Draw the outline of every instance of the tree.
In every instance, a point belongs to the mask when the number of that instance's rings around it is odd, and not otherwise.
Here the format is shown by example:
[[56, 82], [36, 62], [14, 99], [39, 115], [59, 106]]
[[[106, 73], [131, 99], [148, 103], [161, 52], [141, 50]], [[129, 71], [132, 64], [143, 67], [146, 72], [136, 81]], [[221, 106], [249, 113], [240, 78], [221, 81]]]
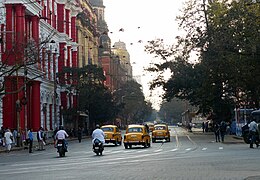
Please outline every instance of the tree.
[[[202, 1], [190, 0], [186, 5], [183, 11], [183, 15], [178, 17], [180, 28], [187, 32], [185, 36], [180, 36], [176, 37], [178, 43], [170, 48], [164, 49], [163, 42], [159, 40], [152, 41], [147, 45], [146, 50], [166, 61], [161, 64], [157, 64], [152, 68], [147, 70], [162, 72], [169, 68], [172, 73], [171, 79], [165, 81], [163, 77], [158, 76], [151, 85], [151, 89], [161, 85], [165, 91], [164, 98], [169, 101], [173, 98], [176, 98], [188, 100], [191, 104], [199, 107], [201, 112], [205, 114], [209, 113], [213, 113], [216, 121], [224, 119], [230, 119], [231, 112], [235, 105], [244, 104], [259, 108], [259, 99], [260, 85], [259, 80], [260, 75], [258, 70], [260, 65], [258, 60], [260, 52], [259, 43], [260, 45], [259, 30], [260, 20], [259, 22], [260, 8], [259, 3], [250, 3], [244, 0], [238, 1], [208, 1], [208, 3], [204, 0]], [[197, 63], [190, 62], [191, 54], [195, 52], [198, 59]], [[241, 93], [244, 94], [245, 99], [241, 99]]]
[[62, 72], [59, 73], [59, 77], [64, 80], [61, 82], [66, 82], [71, 80], [73, 83], [69, 86], [63, 84], [69, 91], [73, 90], [78, 92], [78, 107], [72, 108], [67, 110], [70, 114], [73, 112], [78, 113], [78, 111], [83, 112], [88, 112], [89, 118], [92, 128], [93, 128], [95, 124], [101, 124], [109, 122], [113, 123], [117, 113], [117, 108], [110, 91], [104, 84], [105, 78], [102, 68], [95, 65], [87, 65], [81, 68], [74, 68], [64, 67]]
[[190, 106], [188, 103], [188, 102], [174, 98], [173, 100], [172, 98], [170, 102], [164, 101], [161, 106], [159, 111], [158, 114], [161, 120], [162, 120], [168, 123], [174, 123], [181, 122], [182, 118], [182, 113], [186, 111], [188, 109], [195, 109], [195, 107]]
[[128, 81], [124, 84], [122, 86], [119, 90], [114, 93], [115, 99], [116, 102], [120, 102], [119, 104], [120, 110], [119, 115], [122, 117], [126, 124], [131, 123], [141, 123], [146, 121], [151, 118], [150, 117], [152, 113], [153, 110], [150, 102], [146, 102], [145, 99], [144, 95], [141, 88], [141, 85], [136, 82], [137, 81], [131, 80], [133, 81]]

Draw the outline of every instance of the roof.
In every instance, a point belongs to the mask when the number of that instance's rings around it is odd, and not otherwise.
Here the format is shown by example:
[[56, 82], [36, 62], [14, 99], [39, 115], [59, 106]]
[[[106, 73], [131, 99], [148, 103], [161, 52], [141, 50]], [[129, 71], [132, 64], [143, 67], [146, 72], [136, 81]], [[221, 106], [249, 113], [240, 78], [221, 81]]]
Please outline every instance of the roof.
[[156, 124], [155, 127], [158, 126], [167, 126], [167, 124]]
[[128, 128], [135, 127], [144, 127], [144, 125], [134, 124], [130, 124], [132, 125], [128, 125]]
[[101, 128], [108, 127], [118, 127], [115, 125], [105, 125], [101, 126]]

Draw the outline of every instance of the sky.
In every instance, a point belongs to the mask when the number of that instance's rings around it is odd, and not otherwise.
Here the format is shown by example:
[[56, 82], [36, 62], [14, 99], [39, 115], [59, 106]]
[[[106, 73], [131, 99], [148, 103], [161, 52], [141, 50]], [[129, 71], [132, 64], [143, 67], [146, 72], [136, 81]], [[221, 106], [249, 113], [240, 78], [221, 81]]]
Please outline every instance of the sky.
[[[159, 106], [161, 102], [159, 95], [163, 92], [159, 89], [152, 92], [152, 97], [149, 88], [149, 83], [154, 76], [144, 70], [151, 63], [158, 60], [154, 59], [152, 55], [147, 54], [144, 50], [144, 46], [150, 41], [158, 38], [163, 39], [166, 44], [173, 44], [175, 36], [180, 34], [176, 20], [176, 16], [179, 15], [183, 4], [187, 0], [103, 0], [105, 7], [105, 19], [107, 23], [109, 31], [110, 31], [109, 36], [111, 39], [112, 45], [119, 40], [126, 43], [126, 47], [130, 55], [130, 59], [133, 69], [133, 76], [141, 78], [141, 82], [146, 99], [152, 102], [155, 109], [159, 110]], [[119, 31], [122, 27], [124, 31]]]

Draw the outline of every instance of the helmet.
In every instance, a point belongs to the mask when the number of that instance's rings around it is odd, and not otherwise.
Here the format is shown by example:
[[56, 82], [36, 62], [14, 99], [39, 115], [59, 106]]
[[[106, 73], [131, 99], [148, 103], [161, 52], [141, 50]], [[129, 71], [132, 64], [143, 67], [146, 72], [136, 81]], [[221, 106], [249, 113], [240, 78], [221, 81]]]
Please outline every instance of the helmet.
[[59, 130], [63, 130], [64, 129], [63, 126], [59, 126]]
[[98, 125], [97, 123], [96, 128], [100, 128], [99, 123]]

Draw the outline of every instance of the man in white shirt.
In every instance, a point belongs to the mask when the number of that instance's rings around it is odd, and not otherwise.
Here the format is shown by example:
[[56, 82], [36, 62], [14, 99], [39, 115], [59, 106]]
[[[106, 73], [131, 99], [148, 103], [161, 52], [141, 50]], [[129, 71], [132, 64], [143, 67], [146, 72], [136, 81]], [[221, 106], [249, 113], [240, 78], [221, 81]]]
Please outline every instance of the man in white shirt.
[[100, 140], [104, 145], [105, 141], [105, 135], [103, 131], [104, 130], [101, 130], [99, 125], [96, 125], [96, 129], [93, 131], [92, 136], [92, 142], [94, 145], [94, 140], [96, 139]]
[[59, 140], [65, 140], [67, 136], [68, 137], [69, 136], [66, 132], [65, 130], [61, 129], [56, 133], [56, 139]]
[[10, 130], [11, 129], [7, 129], [5, 133], [4, 134], [4, 139], [8, 154], [11, 150], [11, 146], [13, 137], [13, 135]]
[[57, 141], [56, 142], [59, 140], [63, 140], [64, 142], [64, 146], [67, 152], [67, 143], [66, 138], [69, 137], [69, 136], [63, 128], [64, 127], [60, 126], [59, 131], [56, 133], [55, 138]]
[[256, 137], [258, 134], [258, 126], [256, 122], [255, 123], [254, 119], [250, 122], [249, 127], [249, 133], [251, 137], [250, 148], [254, 148], [253, 147], [254, 142], [258, 148], [259, 145], [257, 141], [256, 143]]

